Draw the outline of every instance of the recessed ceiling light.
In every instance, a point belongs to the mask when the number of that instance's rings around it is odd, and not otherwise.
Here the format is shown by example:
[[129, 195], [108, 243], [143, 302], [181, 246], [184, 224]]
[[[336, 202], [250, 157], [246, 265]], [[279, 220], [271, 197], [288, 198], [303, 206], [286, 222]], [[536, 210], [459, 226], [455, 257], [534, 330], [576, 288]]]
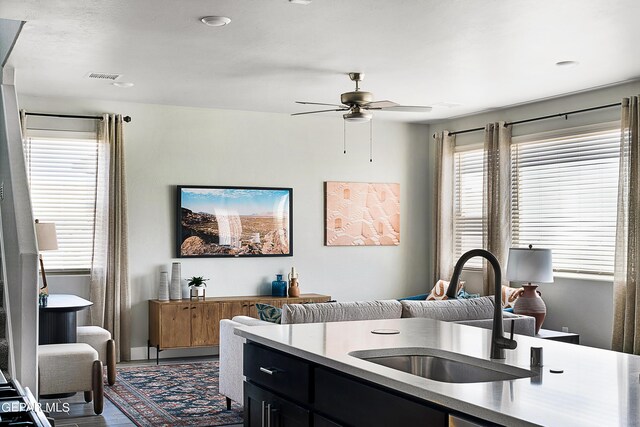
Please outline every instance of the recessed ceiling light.
[[224, 26], [230, 23], [231, 19], [227, 17], [223, 16], [207, 16], [200, 19], [200, 21], [206, 25], [214, 27], [219, 27]]
[[575, 67], [579, 65], [579, 63], [578, 61], [566, 60], [564, 61], [560, 61], [555, 64], [557, 66], [565, 68], [570, 68]]
[[129, 88], [134, 86], [134, 83], [130, 82], [114, 82], [113, 85], [118, 87], [125, 88]]
[[289, 0], [290, 3], [305, 5], [307, 5], [311, 3], [313, 1], [311, 0]]

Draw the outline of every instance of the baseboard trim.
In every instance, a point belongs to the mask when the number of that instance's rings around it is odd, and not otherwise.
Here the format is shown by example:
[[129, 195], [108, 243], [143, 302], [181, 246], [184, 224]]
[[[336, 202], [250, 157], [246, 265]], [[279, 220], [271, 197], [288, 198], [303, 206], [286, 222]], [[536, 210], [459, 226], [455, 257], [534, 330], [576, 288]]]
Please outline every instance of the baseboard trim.
[[[162, 350], [160, 353], [160, 359], [186, 357], [209, 356], [219, 356], [219, 346], [213, 346], [211, 347], [201, 347], [190, 349], [172, 349]], [[131, 360], [134, 361], [147, 360], [147, 347], [133, 347], [131, 350]], [[156, 352], [155, 348], [150, 348], [150, 359], [153, 360], [156, 358]]]

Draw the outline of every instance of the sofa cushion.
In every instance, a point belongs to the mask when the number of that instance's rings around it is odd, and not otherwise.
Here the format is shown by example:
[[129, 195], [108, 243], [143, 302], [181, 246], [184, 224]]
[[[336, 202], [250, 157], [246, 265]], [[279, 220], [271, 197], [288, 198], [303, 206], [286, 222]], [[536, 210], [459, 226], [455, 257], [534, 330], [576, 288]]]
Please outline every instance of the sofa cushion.
[[400, 302], [396, 300], [384, 300], [382, 301], [341, 302], [314, 304], [285, 304], [283, 307], [282, 320], [282, 324], [331, 322], [357, 320], [392, 319], [401, 317], [402, 311], [402, 306]]
[[400, 302], [402, 306], [402, 317], [413, 317], [430, 318], [445, 321], [453, 321], [483, 319], [492, 318], [494, 308], [493, 297], [480, 297], [469, 299], [457, 300], [415, 301], [406, 300]]

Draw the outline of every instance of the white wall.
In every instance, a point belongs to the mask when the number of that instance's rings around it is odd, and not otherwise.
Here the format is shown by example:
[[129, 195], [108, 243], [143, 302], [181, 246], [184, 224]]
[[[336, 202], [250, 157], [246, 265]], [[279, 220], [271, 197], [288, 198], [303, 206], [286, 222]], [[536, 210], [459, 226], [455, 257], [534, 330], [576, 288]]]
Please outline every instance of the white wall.
[[[132, 116], [133, 122], [125, 124], [126, 164], [129, 210], [129, 243], [134, 357], [146, 356], [148, 300], [156, 297], [159, 267], [175, 261], [175, 185], [230, 185], [294, 187], [294, 256], [289, 258], [185, 259], [181, 260], [183, 276], [201, 275], [210, 278], [207, 294], [212, 296], [268, 294], [276, 273], [287, 272], [294, 264], [299, 272], [302, 292], [323, 293], [341, 301], [393, 298], [424, 292], [430, 287], [427, 280], [428, 226], [427, 216], [430, 204], [427, 198], [428, 126], [374, 121], [374, 163], [369, 163], [368, 126], [355, 124], [347, 126], [348, 154], [342, 154], [342, 120], [338, 117], [291, 117], [287, 115], [86, 100], [20, 97], [20, 107], [29, 111], [83, 114], [114, 112]], [[397, 182], [401, 184], [401, 243], [399, 247], [323, 247], [323, 180]], [[76, 285], [64, 284], [65, 278], [52, 276], [49, 280], [53, 292]]]
[[[563, 277], [556, 277], [554, 284], [545, 284], [540, 287], [548, 312], [543, 328], [561, 330], [561, 326], [568, 326], [570, 331], [579, 333], [583, 344], [604, 348], [610, 348], [613, 312], [612, 282]], [[626, 96], [636, 95], [640, 93], [640, 82], [634, 82], [616, 86], [544, 101], [456, 119], [431, 125], [430, 134], [444, 130], [454, 131], [479, 127], [494, 121], [514, 121], [619, 102]], [[553, 130], [620, 120], [620, 108], [613, 108], [569, 116], [568, 120], [560, 118], [513, 126], [513, 136], [523, 135]], [[457, 144], [468, 144], [482, 141], [483, 132], [476, 132], [457, 136]], [[463, 278], [469, 282], [472, 291], [478, 292], [481, 287], [481, 275], [468, 272]], [[429, 143], [430, 161], [434, 159], [434, 145]], [[433, 164], [430, 163], [429, 181], [433, 182]], [[431, 184], [429, 190], [429, 199], [433, 194]], [[428, 253], [433, 254], [433, 246]]]
[[38, 342], [38, 311], [36, 302], [38, 297], [37, 276], [37, 253], [34, 224], [30, 202], [27, 193], [27, 180], [21, 138], [15, 86], [3, 83], [0, 87], [0, 179], [4, 196], [0, 198], [0, 230], [3, 286], [5, 293], [8, 324], [7, 336], [10, 348], [9, 367], [11, 375], [18, 379], [24, 387], [28, 387], [37, 395], [38, 388], [36, 347]]

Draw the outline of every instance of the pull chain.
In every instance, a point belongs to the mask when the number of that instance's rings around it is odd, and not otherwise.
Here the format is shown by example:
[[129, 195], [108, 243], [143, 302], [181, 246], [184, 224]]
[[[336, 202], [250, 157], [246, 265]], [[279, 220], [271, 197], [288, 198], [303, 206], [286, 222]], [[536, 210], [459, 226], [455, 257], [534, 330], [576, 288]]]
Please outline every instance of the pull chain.
[[371, 119], [370, 122], [370, 162], [372, 162], [372, 125], [373, 119]]
[[348, 153], [347, 152], [346, 147], [346, 122], [347, 121], [343, 120], [343, 146], [344, 154]]

